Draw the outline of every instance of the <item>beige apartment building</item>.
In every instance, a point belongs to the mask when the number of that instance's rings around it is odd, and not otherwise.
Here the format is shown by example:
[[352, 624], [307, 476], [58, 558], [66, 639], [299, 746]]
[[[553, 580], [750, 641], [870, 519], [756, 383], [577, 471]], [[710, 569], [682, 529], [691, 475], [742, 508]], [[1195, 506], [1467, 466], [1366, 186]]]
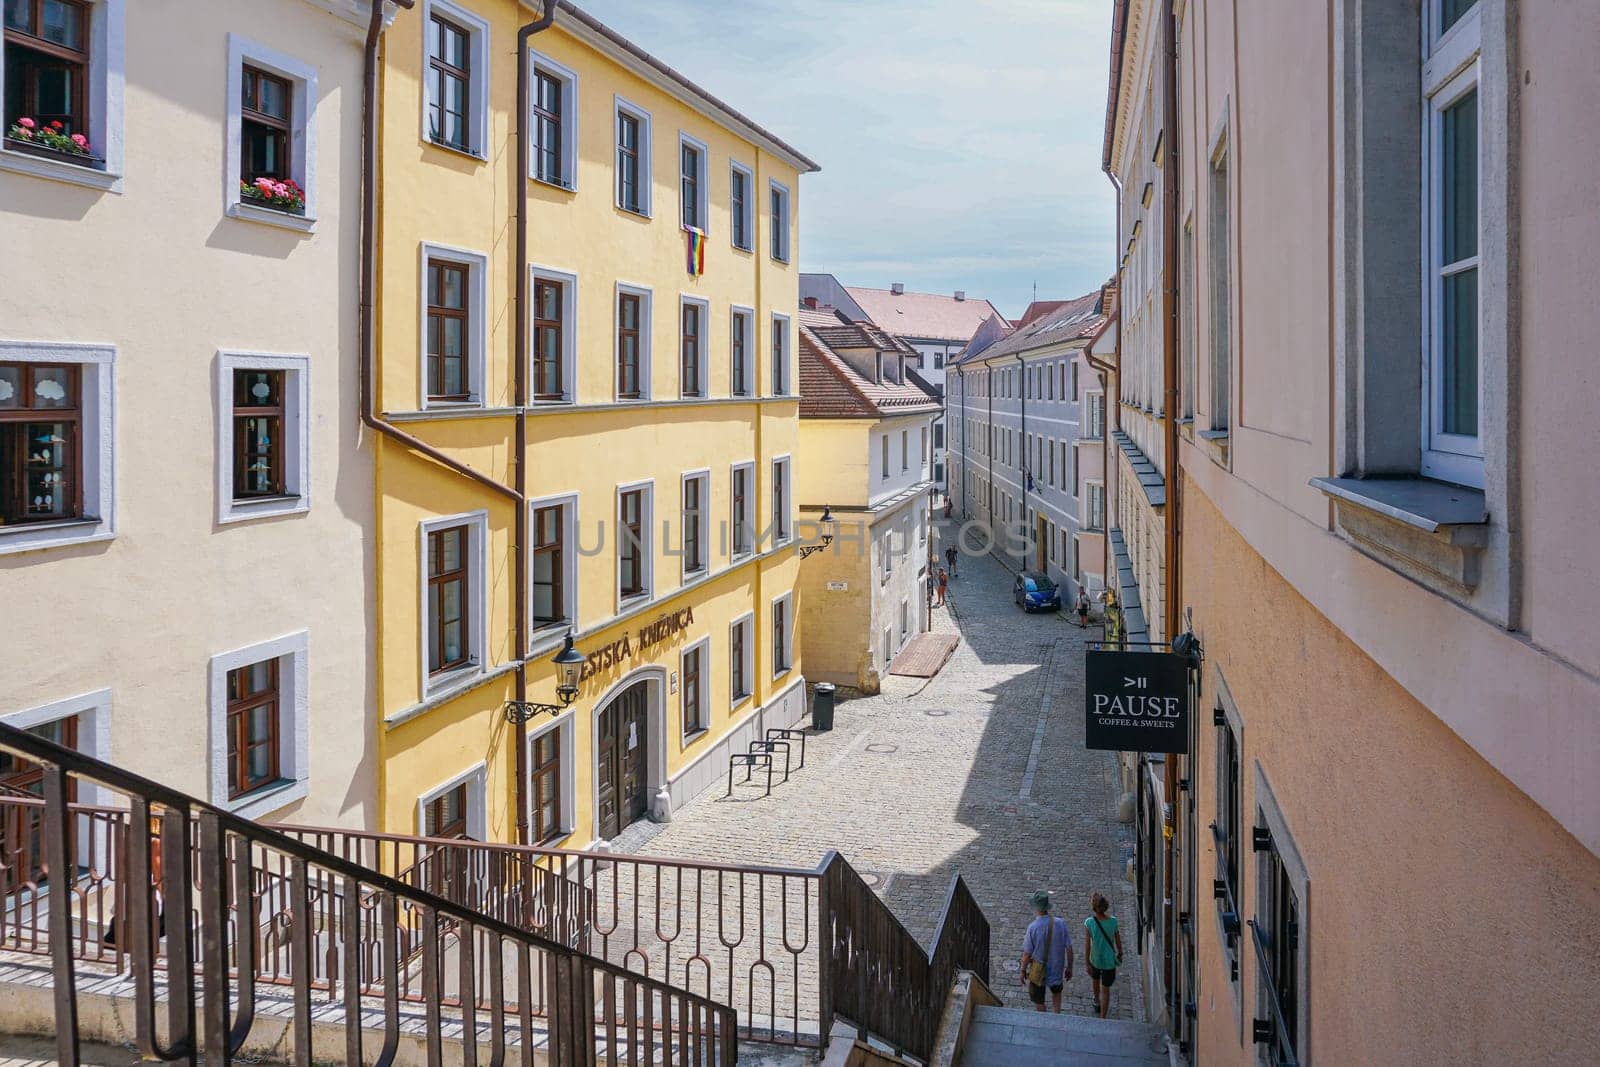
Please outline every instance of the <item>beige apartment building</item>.
[[[1200, 644], [1189, 755], [1144, 768], [1140, 924], [1152, 1005], [1195, 1064], [1571, 1063], [1591, 1061], [1600, 1036], [1591, 1001], [1600, 984], [1600, 717], [1600, 649], [1585, 620], [1600, 591], [1591, 559], [1600, 482], [1589, 460], [1599, 313], [1587, 288], [1600, 235], [1596, 170], [1599, 24], [1558, 7], [1503, 0], [1366, 0], [1250, 5], [1119, 0], [1114, 15], [1106, 158], [1122, 184], [1125, 301], [1118, 355], [1126, 378], [1138, 375], [1139, 243], [1158, 235], [1167, 251], [1146, 281], [1177, 295], [1178, 328], [1164, 352], [1160, 390], [1124, 387], [1123, 415], [1176, 394], [1180, 407], [1177, 608]], [[1126, 224], [1148, 181], [1155, 211]]]
[[[18, 0], [5, 4], [3, 140], [0, 148], [0, 532], [0, 718], [254, 818], [358, 826], [372, 823], [376, 777], [370, 544], [373, 504], [370, 461], [358, 448], [355, 299], [362, 50], [365, 24], [357, 5], [303, 0], [162, 5], [113, 0]], [[0, 764], [0, 784], [36, 791], [37, 770], [14, 759]]]

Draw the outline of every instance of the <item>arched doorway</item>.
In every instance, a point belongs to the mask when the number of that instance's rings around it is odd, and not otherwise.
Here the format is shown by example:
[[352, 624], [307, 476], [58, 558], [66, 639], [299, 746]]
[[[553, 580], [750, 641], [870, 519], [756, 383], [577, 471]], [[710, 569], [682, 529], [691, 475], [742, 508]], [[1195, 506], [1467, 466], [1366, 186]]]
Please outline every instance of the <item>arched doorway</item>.
[[666, 761], [663, 719], [668, 679], [665, 669], [653, 665], [643, 666], [616, 683], [596, 703], [592, 723], [594, 837], [598, 841], [609, 841], [630, 824], [642, 818], [670, 819], [670, 803], [665, 800]]

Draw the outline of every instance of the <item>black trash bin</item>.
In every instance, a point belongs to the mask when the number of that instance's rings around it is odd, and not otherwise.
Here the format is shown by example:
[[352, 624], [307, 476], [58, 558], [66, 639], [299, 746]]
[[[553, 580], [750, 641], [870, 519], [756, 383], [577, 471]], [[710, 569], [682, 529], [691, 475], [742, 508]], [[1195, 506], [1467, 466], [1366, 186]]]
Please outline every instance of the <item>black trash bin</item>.
[[815, 684], [814, 691], [812, 715], [812, 725], [816, 732], [828, 732], [833, 728], [835, 685], [823, 682]]

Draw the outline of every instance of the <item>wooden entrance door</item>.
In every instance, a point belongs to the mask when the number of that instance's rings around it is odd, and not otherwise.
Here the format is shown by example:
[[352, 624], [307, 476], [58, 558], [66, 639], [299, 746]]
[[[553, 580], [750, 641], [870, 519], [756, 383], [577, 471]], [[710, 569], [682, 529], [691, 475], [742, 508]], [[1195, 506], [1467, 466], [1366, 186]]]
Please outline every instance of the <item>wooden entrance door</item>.
[[1048, 574], [1049, 527], [1046, 519], [1041, 516], [1036, 516], [1035, 545], [1035, 552], [1036, 556], [1035, 569], [1041, 573]]
[[600, 714], [598, 730], [597, 768], [599, 825], [601, 837], [612, 839], [625, 827], [643, 816], [647, 808], [647, 728], [648, 682], [641, 681], [624, 690]]
[[[43, 883], [43, 809], [35, 806], [5, 805], [0, 808], [0, 874], [7, 884], [0, 886], [0, 897], [15, 891], [24, 883]], [[44, 770], [41, 766], [8, 753], [0, 753], [0, 794], [16, 797], [43, 797]], [[77, 749], [77, 717], [73, 716], [30, 728], [28, 732], [69, 749]], [[69, 777], [67, 783], [69, 803], [76, 801], [76, 779]]]

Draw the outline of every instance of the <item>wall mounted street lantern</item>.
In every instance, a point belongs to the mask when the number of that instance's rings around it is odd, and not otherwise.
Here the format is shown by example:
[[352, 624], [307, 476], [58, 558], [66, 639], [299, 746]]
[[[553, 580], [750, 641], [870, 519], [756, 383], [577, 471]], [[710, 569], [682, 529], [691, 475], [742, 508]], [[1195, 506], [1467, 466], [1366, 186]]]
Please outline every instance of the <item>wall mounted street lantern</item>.
[[551, 704], [529, 701], [508, 701], [505, 707], [505, 718], [508, 723], [519, 725], [540, 714], [558, 715], [576, 699], [580, 672], [586, 658], [584, 654], [575, 649], [573, 632], [569, 628], [561, 650], [550, 660], [557, 666], [558, 680], [556, 691], [561, 704]]
[[829, 506], [825, 505], [820, 521], [824, 531], [818, 544], [801, 546], [798, 552], [798, 557], [802, 559], [831, 545], [833, 541], [836, 524]]

